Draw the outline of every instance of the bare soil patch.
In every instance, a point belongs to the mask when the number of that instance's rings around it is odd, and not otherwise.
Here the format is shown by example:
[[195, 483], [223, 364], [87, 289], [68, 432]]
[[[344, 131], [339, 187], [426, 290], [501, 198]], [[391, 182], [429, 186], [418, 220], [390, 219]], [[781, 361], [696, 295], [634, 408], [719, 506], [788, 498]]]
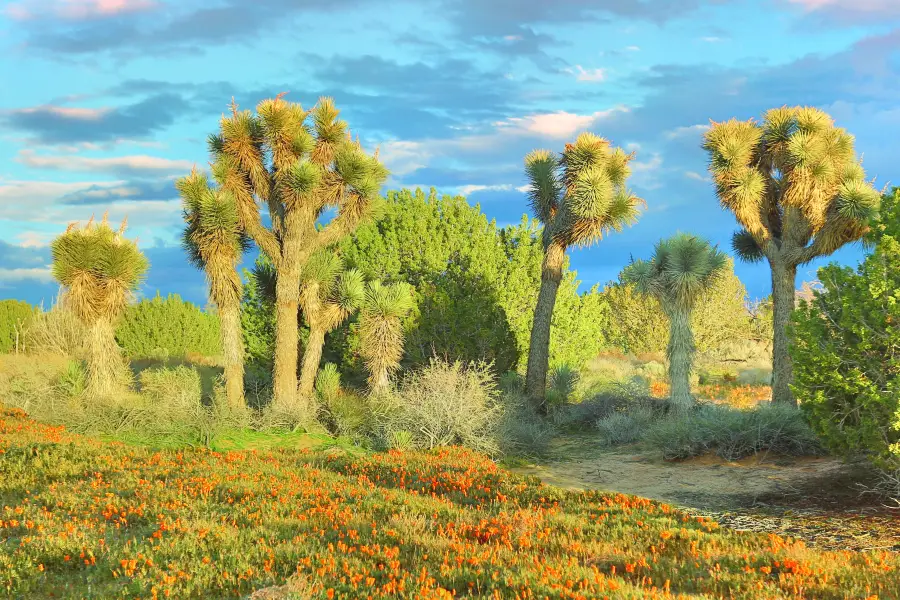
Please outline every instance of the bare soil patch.
[[536, 476], [547, 484], [574, 490], [592, 489], [638, 495], [678, 506], [694, 514], [708, 516], [733, 529], [768, 532], [804, 540], [808, 545], [830, 549], [881, 550], [900, 551], [900, 507], [885, 506], [878, 498], [863, 492], [873, 476], [865, 467], [829, 457], [787, 457], [762, 454], [735, 461], [727, 461], [715, 456], [705, 456], [683, 461], [665, 461], [659, 454], [636, 445], [610, 449], [599, 446], [588, 436], [568, 436], [555, 443], [551, 454], [545, 461], [512, 469], [519, 473]]

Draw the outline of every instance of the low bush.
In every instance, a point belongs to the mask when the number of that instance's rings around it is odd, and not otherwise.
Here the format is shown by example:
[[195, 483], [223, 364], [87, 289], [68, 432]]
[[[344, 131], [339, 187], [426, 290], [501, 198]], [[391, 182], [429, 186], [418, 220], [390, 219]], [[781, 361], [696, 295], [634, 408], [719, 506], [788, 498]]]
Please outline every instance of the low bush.
[[595, 426], [600, 435], [602, 442], [608, 445], [621, 445], [639, 441], [650, 425], [659, 417], [659, 413], [648, 406], [637, 405], [626, 411], [613, 413], [601, 418], [596, 421]]
[[130, 358], [152, 357], [157, 358], [182, 357], [188, 354], [197, 354], [209, 357], [221, 355], [221, 339], [218, 319], [216, 315], [205, 312], [195, 305], [182, 299], [176, 293], [163, 298], [158, 295], [151, 299], [145, 299], [129, 306], [116, 331], [116, 340]]
[[665, 459], [684, 459], [712, 452], [727, 460], [735, 460], [764, 451], [785, 455], [815, 455], [821, 452], [820, 444], [800, 412], [792, 407], [769, 404], [764, 404], [750, 410], [740, 410], [725, 406], [710, 404], [702, 404], [691, 412], [683, 414], [670, 414], [665, 418], [656, 420], [644, 433], [642, 440], [661, 451]]
[[63, 305], [58, 303], [47, 312], [36, 312], [24, 332], [25, 345], [27, 352], [33, 354], [47, 354], [59, 356], [82, 357], [87, 332], [85, 327], [70, 311], [65, 309]]
[[405, 431], [411, 433], [415, 447], [428, 449], [440, 446], [461, 445], [490, 454], [497, 454], [500, 450], [497, 435], [503, 409], [491, 369], [484, 363], [464, 364], [458, 361], [451, 362], [433, 358], [430, 364], [405, 376], [396, 391], [373, 399], [374, 417], [382, 440], [386, 443], [394, 432]]

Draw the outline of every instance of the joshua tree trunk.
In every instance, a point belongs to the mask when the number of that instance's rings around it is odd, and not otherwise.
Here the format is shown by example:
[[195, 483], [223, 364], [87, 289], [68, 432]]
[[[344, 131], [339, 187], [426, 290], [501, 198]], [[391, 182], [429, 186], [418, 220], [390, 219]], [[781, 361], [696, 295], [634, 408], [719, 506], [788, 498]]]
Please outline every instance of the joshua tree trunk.
[[325, 331], [320, 328], [311, 326], [308, 342], [304, 351], [302, 361], [302, 367], [298, 391], [301, 398], [309, 397], [313, 392], [315, 383], [315, 379], [321, 359], [325, 338]]
[[526, 393], [532, 400], [538, 410], [542, 412], [546, 410], [545, 397], [549, 364], [549, 352], [552, 316], [562, 276], [565, 253], [565, 247], [552, 241], [547, 248], [543, 261], [541, 285], [535, 310], [531, 334], [526, 379]]
[[275, 357], [273, 380], [273, 405], [284, 407], [291, 407], [296, 397], [298, 356], [299, 348], [298, 323], [300, 275], [301, 270], [299, 264], [294, 262], [279, 271], [276, 283], [276, 312]]
[[371, 394], [376, 395], [387, 390], [390, 385], [390, 380], [388, 370], [389, 369], [381, 367], [377, 373], [373, 374], [371, 380], [374, 382], [371, 386]]
[[669, 374], [671, 393], [671, 406], [678, 411], [685, 411], [691, 409], [694, 405], [694, 400], [690, 390], [690, 374], [696, 349], [690, 323], [690, 311], [674, 308], [669, 311], [670, 323], [670, 337], [668, 345]]
[[795, 302], [796, 266], [771, 261], [773, 297], [773, 327], [774, 331], [773, 350], [772, 397], [773, 403], [779, 403], [796, 406], [796, 401], [789, 386], [792, 381], [792, 363], [788, 350], [788, 338], [786, 327]]
[[101, 318], [90, 325], [88, 334], [87, 353], [86, 361], [87, 365], [87, 380], [86, 390], [90, 395], [111, 398], [117, 392], [122, 392], [127, 385], [130, 377], [127, 364], [115, 339], [114, 327], [110, 321], [105, 318]]
[[225, 381], [227, 402], [230, 408], [239, 409], [245, 407], [244, 394], [244, 369], [243, 358], [244, 352], [240, 316], [240, 305], [236, 303], [223, 303], [225, 306], [218, 306], [219, 315], [223, 344], [225, 367]]

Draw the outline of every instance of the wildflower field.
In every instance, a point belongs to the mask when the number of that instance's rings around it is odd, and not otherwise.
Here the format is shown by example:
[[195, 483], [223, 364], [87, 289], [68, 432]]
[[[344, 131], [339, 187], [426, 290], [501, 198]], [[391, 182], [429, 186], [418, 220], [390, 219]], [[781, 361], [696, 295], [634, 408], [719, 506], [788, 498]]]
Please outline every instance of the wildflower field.
[[900, 560], [895, 553], [821, 553], [777, 536], [724, 531], [711, 521], [690, 517], [671, 507], [636, 497], [590, 492], [565, 492], [510, 473], [478, 454], [460, 449], [351, 456], [287, 449], [217, 453], [209, 450], [159, 451], [90, 439], [30, 420], [21, 411], [5, 409], [0, 414], [0, 592], [14, 598], [240, 598], [290, 579], [301, 582], [310, 598], [455, 598], [900, 598]]

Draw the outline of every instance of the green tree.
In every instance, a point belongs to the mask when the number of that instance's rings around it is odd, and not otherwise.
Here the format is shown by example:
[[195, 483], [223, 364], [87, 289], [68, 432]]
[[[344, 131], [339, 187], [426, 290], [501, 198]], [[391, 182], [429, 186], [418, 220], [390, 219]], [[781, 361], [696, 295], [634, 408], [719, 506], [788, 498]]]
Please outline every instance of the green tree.
[[655, 297], [668, 316], [670, 333], [667, 351], [672, 405], [680, 410], [688, 410], [695, 403], [690, 391], [690, 375], [696, 350], [691, 324], [691, 315], [700, 298], [708, 291], [727, 268], [727, 257], [704, 240], [695, 236], [686, 234], [677, 234], [659, 242], [651, 259], [634, 261], [624, 272], [624, 280], [635, 285], [637, 292]]
[[[697, 352], [708, 355], [720, 355], [736, 344], [740, 344], [753, 336], [752, 317], [747, 305], [747, 289], [733, 271], [733, 260], [729, 258], [722, 275], [715, 279], [710, 289], [700, 296], [691, 315], [691, 328], [694, 334]], [[669, 336], [669, 322], [666, 314], [656, 297], [638, 293], [632, 284], [625, 282], [621, 273], [618, 282], [607, 286], [599, 297], [609, 303], [609, 310], [616, 318], [606, 320], [603, 335], [610, 346], [631, 354], [665, 352]]]
[[30, 323], [38, 309], [23, 301], [9, 299], [0, 301], [0, 353], [8, 353], [23, 347], [22, 333], [25, 327]]
[[301, 293], [301, 306], [304, 318], [309, 329], [309, 337], [303, 356], [299, 388], [302, 395], [307, 396], [313, 393], [326, 335], [343, 323], [362, 303], [366, 290], [362, 274], [356, 269], [345, 270], [343, 260], [331, 251], [326, 250], [315, 252], [305, 266], [302, 274]]
[[369, 372], [369, 386], [372, 393], [378, 393], [387, 389], [390, 383], [390, 375], [399, 368], [403, 352], [404, 341], [402, 319], [413, 308], [413, 299], [411, 285], [403, 283], [384, 285], [377, 281], [368, 284], [362, 303], [359, 329], [361, 346], [360, 352]]
[[221, 329], [227, 403], [234, 408], [245, 407], [244, 392], [244, 351], [240, 318], [242, 287], [237, 268], [248, 242], [241, 229], [236, 203], [230, 193], [212, 188], [205, 175], [194, 169], [190, 175], [177, 181], [175, 185], [182, 197], [185, 226], [183, 234], [183, 244], [193, 265], [205, 272], [210, 299], [216, 307]]
[[[241, 226], [270, 260], [277, 273], [275, 351], [273, 382], [273, 405], [290, 410], [297, 395], [298, 333], [301, 271], [312, 253], [339, 241], [371, 214], [387, 172], [375, 156], [366, 155], [358, 140], [354, 141], [330, 98], [321, 98], [312, 111], [305, 111], [299, 104], [287, 102], [278, 97], [260, 102], [255, 116], [249, 111], [238, 112], [233, 104], [231, 116], [223, 116], [219, 134], [210, 137], [210, 148], [215, 160], [212, 168], [215, 179], [236, 201]], [[336, 207], [337, 215], [325, 225], [317, 228], [317, 221], [328, 207]], [[263, 224], [259, 203], [266, 206], [272, 227]]]
[[[378, 220], [363, 224], [338, 247], [348, 266], [361, 270], [367, 279], [413, 283], [415, 305], [404, 322], [406, 337], [404, 366], [424, 366], [436, 355], [450, 362], [489, 361], [499, 373], [518, 368], [525, 370], [532, 320], [540, 282], [543, 253], [540, 224], [524, 216], [519, 224], [501, 229], [462, 196], [439, 195], [433, 188], [430, 192], [419, 190], [388, 191], [385, 209]], [[580, 293], [576, 273], [569, 270], [567, 260], [553, 316], [550, 352], [550, 363], [578, 365], [595, 356], [605, 344], [598, 332], [609, 314], [596, 289]], [[325, 350], [330, 360], [341, 363], [341, 372], [346, 376], [358, 370], [358, 326], [352, 322], [329, 335]]]
[[205, 312], [199, 307], [184, 300], [175, 293], [162, 298], [158, 293], [154, 298], [145, 298], [128, 306], [116, 329], [116, 339], [128, 358], [142, 358], [152, 356], [161, 351], [173, 356], [184, 356], [191, 353], [209, 357], [222, 355], [221, 331], [217, 315]]
[[115, 325], [125, 311], [128, 301], [142, 281], [148, 267], [148, 262], [135, 243], [123, 237], [126, 224], [124, 220], [117, 232], [111, 229], [105, 214], [103, 221], [96, 225], [92, 218], [83, 229], [73, 224], [51, 243], [53, 275], [64, 289], [61, 303], [88, 327], [87, 354], [87, 392], [95, 395], [109, 396], [125, 387], [130, 379], [130, 371], [115, 338]]
[[544, 255], [541, 282], [531, 333], [526, 381], [526, 393], [543, 409], [546, 390], [552, 320], [556, 300], [563, 274], [566, 249], [571, 246], [589, 246], [612, 230], [619, 231], [626, 225], [636, 221], [641, 200], [625, 187], [630, 171], [628, 165], [634, 154], [626, 154], [621, 148], [611, 149], [609, 141], [590, 133], [583, 133], [558, 157], [546, 150], [533, 150], [525, 159], [526, 171], [530, 184], [529, 198], [534, 215], [544, 224], [543, 237]]
[[869, 220], [877, 211], [881, 195], [865, 180], [865, 173], [855, 153], [852, 135], [835, 126], [830, 116], [818, 109], [806, 107], [783, 107], [767, 111], [761, 122], [732, 120], [711, 125], [703, 146], [710, 156], [710, 170], [721, 205], [733, 212], [742, 229], [733, 238], [734, 250], [741, 259], [753, 262], [768, 259], [772, 273], [773, 305], [773, 402], [796, 404], [790, 389], [792, 369], [785, 326], [794, 307], [797, 268], [820, 256], [829, 255], [845, 244], [861, 239], [867, 233]]

